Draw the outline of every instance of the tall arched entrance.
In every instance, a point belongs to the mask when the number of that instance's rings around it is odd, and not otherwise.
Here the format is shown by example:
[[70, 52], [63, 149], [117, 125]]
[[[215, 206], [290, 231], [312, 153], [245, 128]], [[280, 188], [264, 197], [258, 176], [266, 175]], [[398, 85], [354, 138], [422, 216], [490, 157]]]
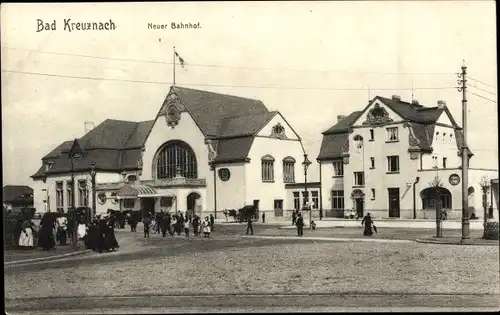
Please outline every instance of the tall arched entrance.
[[192, 216], [197, 215], [201, 217], [201, 212], [202, 208], [201, 203], [201, 195], [195, 192], [191, 192], [187, 197], [187, 215], [191, 215]]

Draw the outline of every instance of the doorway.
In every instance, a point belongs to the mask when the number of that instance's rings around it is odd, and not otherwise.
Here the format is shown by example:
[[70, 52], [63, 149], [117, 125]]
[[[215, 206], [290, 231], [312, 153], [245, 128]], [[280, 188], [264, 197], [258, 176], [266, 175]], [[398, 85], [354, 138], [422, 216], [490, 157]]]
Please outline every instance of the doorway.
[[388, 188], [389, 208], [389, 217], [392, 218], [400, 218], [400, 193], [399, 188]]
[[201, 197], [199, 193], [193, 192], [194, 193], [190, 193], [187, 197], [187, 215], [188, 215], [192, 216], [197, 215], [201, 218], [201, 206], [200, 202]]
[[141, 198], [142, 204], [142, 215], [143, 219], [148, 213], [151, 213], [154, 217], [155, 209], [155, 199], [153, 198]]
[[361, 218], [364, 217], [364, 199], [362, 198], [356, 198], [355, 200], [355, 204], [357, 216]]

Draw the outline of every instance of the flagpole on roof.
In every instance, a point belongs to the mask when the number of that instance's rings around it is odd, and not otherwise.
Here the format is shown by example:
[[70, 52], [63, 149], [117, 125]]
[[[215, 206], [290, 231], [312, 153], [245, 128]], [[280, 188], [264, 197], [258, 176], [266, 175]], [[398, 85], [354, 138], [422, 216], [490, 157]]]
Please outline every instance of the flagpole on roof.
[[173, 46], [173, 84], [175, 87], [175, 75], [176, 59], [175, 46]]

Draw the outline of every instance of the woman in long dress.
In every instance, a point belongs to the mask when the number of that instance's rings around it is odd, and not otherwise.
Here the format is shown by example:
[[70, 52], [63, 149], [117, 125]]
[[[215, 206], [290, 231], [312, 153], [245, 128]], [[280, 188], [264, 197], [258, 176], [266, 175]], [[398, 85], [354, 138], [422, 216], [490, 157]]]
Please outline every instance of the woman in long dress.
[[364, 231], [363, 235], [366, 236], [372, 236], [373, 234], [372, 228], [373, 222], [371, 218], [370, 213], [367, 213], [367, 214], [363, 219], [361, 223], [362, 227], [364, 224]]
[[211, 232], [209, 219], [210, 218], [206, 217], [202, 224], [203, 228], [203, 231], [204, 237], [209, 237]]
[[32, 249], [34, 245], [33, 244], [33, 226], [30, 221], [26, 221], [23, 225], [23, 229], [20, 235], [19, 240], [19, 246], [24, 249]]

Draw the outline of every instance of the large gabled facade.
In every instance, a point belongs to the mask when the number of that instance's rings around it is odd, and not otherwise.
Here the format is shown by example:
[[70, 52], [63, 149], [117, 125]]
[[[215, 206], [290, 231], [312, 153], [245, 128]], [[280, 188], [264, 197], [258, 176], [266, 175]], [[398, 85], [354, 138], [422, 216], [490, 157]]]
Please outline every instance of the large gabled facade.
[[[108, 119], [79, 139], [65, 142], [41, 159], [43, 166], [32, 176], [34, 183], [35, 206], [37, 210], [44, 209], [44, 200], [48, 200], [49, 211], [66, 210], [72, 206], [92, 206], [90, 172], [93, 161], [96, 169], [96, 207], [98, 213], [111, 209], [132, 210], [176, 211], [196, 213], [204, 215], [225, 209], [238, 209], [246, 205], [254, 204], [262, 211], [267, 211], [273, 217], [275, 208], [287, 209], [285, 185], [295, 182], [295, 174], [300, 174], [300, 161], [304, 153], [300, 138], [280, 113], [276, 111], [269, 111], [261, 101], [246, 98], [172, 86], [154, 120], [141, 122], [120, 121]], [[70, 147], [76, 144], [81, 147], [84, 156], [74, 159], [69, 158]], [[75, 192], [72, 191], [71, 178], [72, 171], [75, 175]]]
[[[363, 109], [346, 116], [339, 116], [336, 124], [324, 132], [320, 153], [317, 158], [322, 178], [321, 187], [321, 206], [326, 216], [343, 217], [353, 210], [362, 216], [369, 212], [378, 218], [409, 218], [426, 219], [435, 218], [435, 204], [438, 199], [449, 218], [460, 218], [462, 214], [461, 173], [461, 163], [460, 150], [463, 138], [462, 129], [457, 124], [445, 103], [441, 101], [434, 107], [425, 107], [415, 102], [403, 102], [398, 95], [388, 98], [377, 96]], [[479, 183], [482, 176], [497, 177], [498, 170], [486, 169], [469, 169], [469, 205], [479, 218], [483, 216]], [[436, 189], [431, 187], [437, 176], [442, 186], [436, 196]], [[474, 155], [469, 150], [469, 159]]]

